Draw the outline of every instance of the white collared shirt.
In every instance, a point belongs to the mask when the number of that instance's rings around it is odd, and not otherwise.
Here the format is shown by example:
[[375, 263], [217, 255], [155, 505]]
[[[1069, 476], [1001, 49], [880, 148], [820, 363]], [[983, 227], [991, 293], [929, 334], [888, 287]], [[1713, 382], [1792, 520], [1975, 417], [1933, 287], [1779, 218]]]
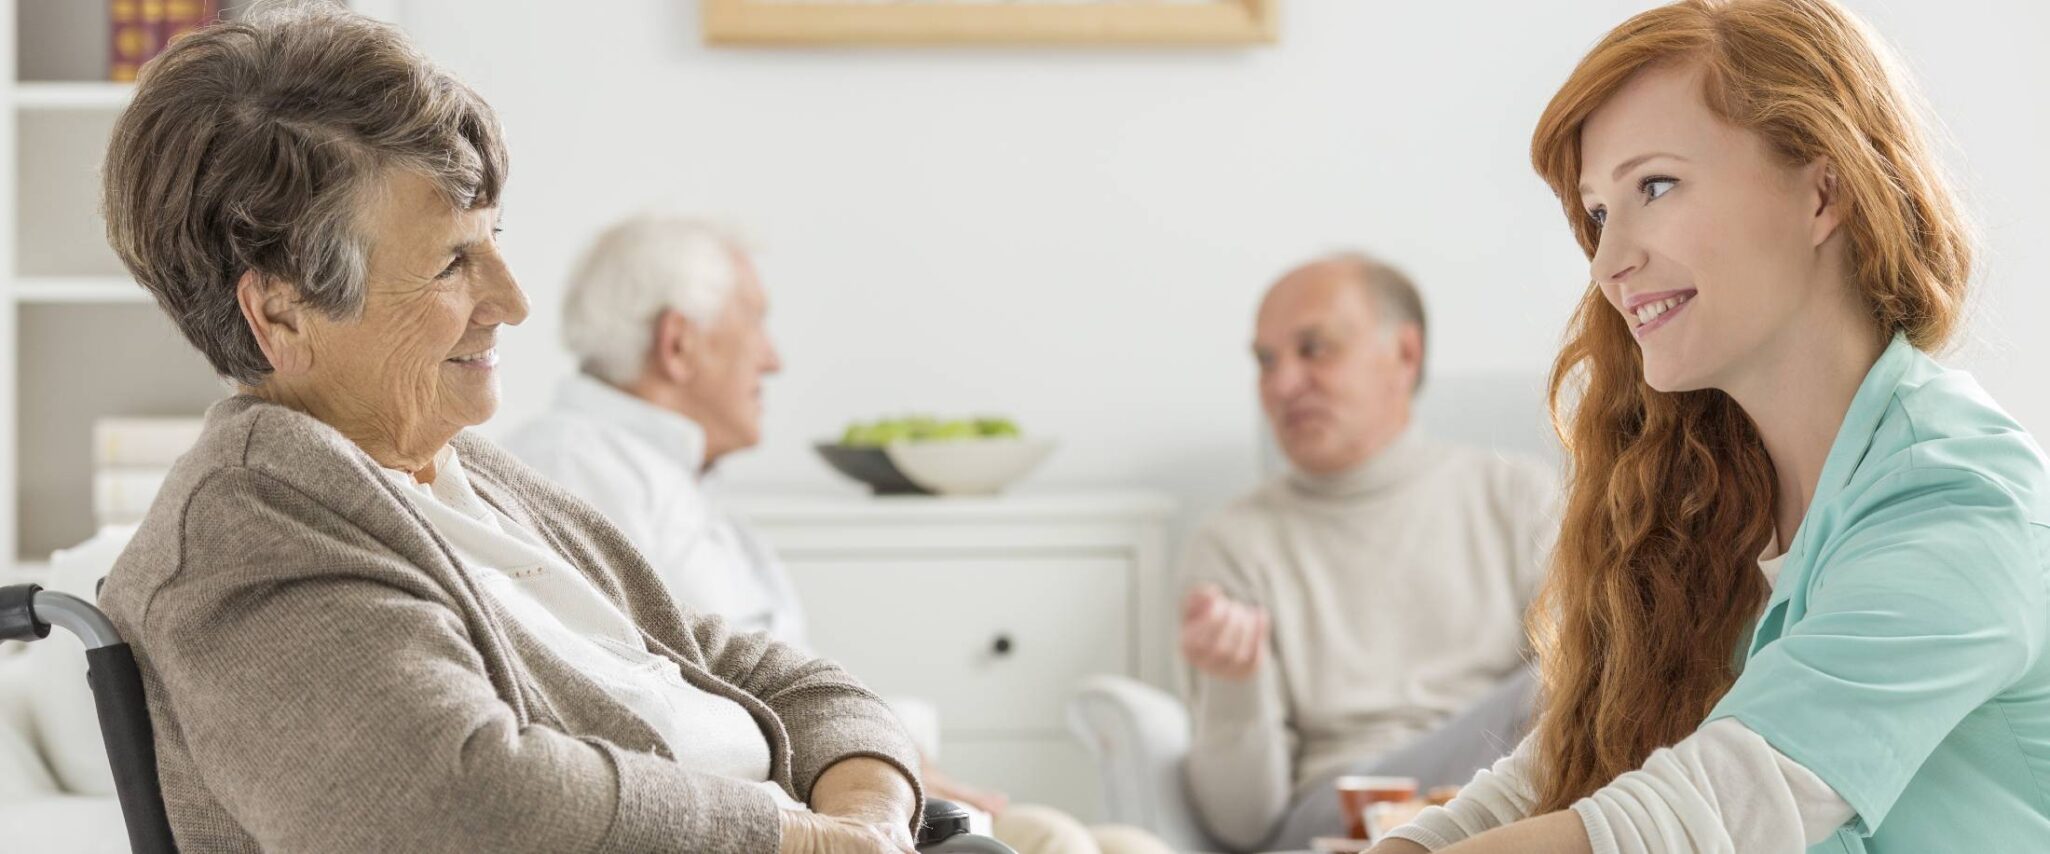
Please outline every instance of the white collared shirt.
[[551, 410], [513, 432], [504, 445], [536, 470], [603, 512], [648, 559], [675, 600], [690, 609], [722, 616], [739, 631], [767, 631], [778, 641], [805, 648], [804, 618], [794, 586], [772, 550], [707, 494], [701, 482], [705, 465], [705, 434], [700, 426], [680, 414], [655, 406], [581, 372], [564, 382]]

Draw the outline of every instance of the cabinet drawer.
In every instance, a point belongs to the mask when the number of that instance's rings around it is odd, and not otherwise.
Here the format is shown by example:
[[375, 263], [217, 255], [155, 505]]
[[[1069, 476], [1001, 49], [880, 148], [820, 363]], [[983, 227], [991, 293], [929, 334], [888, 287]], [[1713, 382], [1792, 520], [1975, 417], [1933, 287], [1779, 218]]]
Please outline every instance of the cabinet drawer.
[[1063, 731], [1063, 705], [1078, 681], [1091, 673], [1133, 673], [1132, 569], [1126, 561], [1108, 558], [943, 559], [925, 556], [901, 559], [792, 558], [788, 566], [806, 609], [813, 649], [838, 662], [879, 694], [913, 696], [932, 702], [939, 710], [945, 739], [964, 732]]

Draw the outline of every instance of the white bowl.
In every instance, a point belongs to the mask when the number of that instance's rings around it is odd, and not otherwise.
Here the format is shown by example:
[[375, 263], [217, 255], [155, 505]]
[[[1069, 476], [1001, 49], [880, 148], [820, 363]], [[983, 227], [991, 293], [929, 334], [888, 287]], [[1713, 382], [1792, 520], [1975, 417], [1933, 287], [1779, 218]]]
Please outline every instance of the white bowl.
[[1015, 438], [989, 438], [891, 443], [885, 450], [890, 461], [906, 478], [934, 493], [949, 495], [992, 495], [1026, 474], [1049, 454], [1055, 445], [1052, 441]]

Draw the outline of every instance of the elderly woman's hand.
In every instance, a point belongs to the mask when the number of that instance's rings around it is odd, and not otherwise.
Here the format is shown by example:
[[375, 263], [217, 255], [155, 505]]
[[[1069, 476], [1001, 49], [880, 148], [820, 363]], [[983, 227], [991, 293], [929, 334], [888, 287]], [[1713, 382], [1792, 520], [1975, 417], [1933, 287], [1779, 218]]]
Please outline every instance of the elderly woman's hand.
[[915, 847], [905, 824], [886, 825], [870, 823], [857, 819], [791, 810], [782, 812], [782, 835], [779, 854], [915, 854]]
[[825, 854], [915, 851], [910, 825], [917, 811], [917, 796], [909, 778], [892, 764], [871, 757], [857, 756], [836, 762], [818, 777], [808, 797], [812, 813], [785, 814], [782, 854]]

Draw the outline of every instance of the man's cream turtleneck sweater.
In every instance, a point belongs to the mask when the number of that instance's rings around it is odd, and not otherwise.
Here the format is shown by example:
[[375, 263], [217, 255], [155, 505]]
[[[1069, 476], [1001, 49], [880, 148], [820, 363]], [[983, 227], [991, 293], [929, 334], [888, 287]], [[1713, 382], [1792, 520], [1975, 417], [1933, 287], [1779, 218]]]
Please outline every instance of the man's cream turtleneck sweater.
[[1289, 808], [1300, 786], [1394, 749], [1445, 722], [1524, 666], [1524, 613], [1544, 571], [1544, 555], [1556, 531], [1556, 477], [1540, 463], [1427, 440], [1412, 430], [1354, 470], [1331, 476], [1292, 474], [1275, 480], [1222, 510], [1197, 532], [1184, 559], [1182, 584], [1215, 583], [1235, 599], [1265, 607], [1273, 617], [1268, 653], [1254, 679], [1237, 683], [1192, 673], [1186, 681], [1194, 730], [1188, 769], [1192, 792], [1211, 830], [1227, 843], [1255, 846]]

